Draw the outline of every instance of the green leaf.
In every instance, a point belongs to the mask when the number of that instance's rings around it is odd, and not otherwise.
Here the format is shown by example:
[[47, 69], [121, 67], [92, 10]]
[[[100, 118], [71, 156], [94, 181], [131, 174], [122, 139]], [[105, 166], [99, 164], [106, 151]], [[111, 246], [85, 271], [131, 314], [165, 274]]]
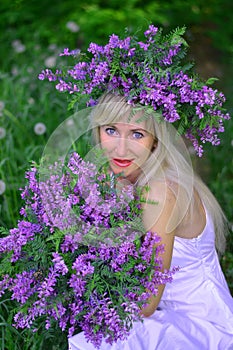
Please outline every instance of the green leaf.
[[215, 83], [215, 82], [219, 80], [218, 78], [212, 77], [213, 78], [209, 78], [206, 82], [206, 85], [211, 85]]

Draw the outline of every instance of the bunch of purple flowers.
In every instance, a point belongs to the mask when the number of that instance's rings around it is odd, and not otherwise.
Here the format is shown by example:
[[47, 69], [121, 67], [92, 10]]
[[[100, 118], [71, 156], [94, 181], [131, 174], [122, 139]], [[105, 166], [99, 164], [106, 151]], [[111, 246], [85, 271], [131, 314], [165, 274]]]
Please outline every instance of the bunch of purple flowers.
[[118, 193], [112, 183], [112, 177], [104, 169], [98, 170], [94, 164], [85, 161], [76, 153], [72, 153], [67, 165], [58, 162], [50, 168], [47, 174], [43, 175], [35, 165], [26, 173], [27, 183], [21, 194], [25, 205], [20, 212], [23, 218], [6, 236], [0, 239], [1, 273], [0, 296], [9, 291], [13, 300], [18, 301], [13, 323], [15, 327], [36, 329], [38, 322], [42, 322], [47, 330], [55, 323], [70, 336], [83, 329], [86, 337], [98, 348], [104, 338], [109, 343], [126, 338], [134, 321], [142, 320], [139, 311], [145, 305], [150, 294], [156, 295], [158, 286], [172, 281], [172, 276], [176, 269], [163, 272], [161, 256], [164, 248], [156, 234], [144, 231], [140, 218], [142, 198], [140, 193], [135, 193], [135, 189], [131, 185]]
[[86, 103], [87, 107], [96, 104], [101, 94], [106, 91], [112, 91], [125, 96], [128, 103], [134, 105], [138, 104], [143, 105], [156, 112], [156, 117], [162, 118], [166, 121], [174, 124], [180, 134], [191, 140], [196, 151], [200, 157], [203, 152], [203, 144], [209, 142], [213, 145], [218, 145], [220, 141], [218, 134], [224, 131], [223, 120], [231, 118], [222, 107], [226, 97], [216, 89], [212, 89], [209, 85], [213, 83], [216, 79], [211, 78], [203, 82], [198, 75], [193, 73], [186, 73], [192, 70], [193, 65], [182, 61], [186, 54], [187, 44], [184, 39], [185, 28], [178, 28], [164, 37], [161, 30], [151, 24], [144, 34], [145, 42], [139, 40], [134, 36], [121, 39], [115, 34], [111, 35], [108, 43], [104, 47], [91, 42], [86, 55], [79, 50], [70, 51], [66, 48], [60, 56], [73, 56], [75, 60], [75, 65], [63, 70], [57, 69], [55, 73], [48, 69], [43, 70], [39, 75], [40, 80], [46, 79], [56, 83], [56, 89], [61, 92], [67, 92], [73, 96], [72, 105]]

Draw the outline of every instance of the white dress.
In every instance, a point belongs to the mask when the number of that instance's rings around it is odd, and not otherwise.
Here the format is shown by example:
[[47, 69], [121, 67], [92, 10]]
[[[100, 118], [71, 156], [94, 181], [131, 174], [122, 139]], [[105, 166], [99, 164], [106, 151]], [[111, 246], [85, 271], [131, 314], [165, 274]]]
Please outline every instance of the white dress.
[[[133, 328], [127, 340], [118, 342], [111, 346], [103, 341], [100, 350], [147, 350], [228, 350], [233, 349], [233, 299], [230, 293], [221, 269], [215, 249], [214, 244], [214, 230], [212, 221], [207, 214], [206, 225], [202, 233], [198, 237], [193, 239], [175, 238], [173, 256], [171, 266], [179, 266], [180, 270], [176, 272], [172, 283], [166, 285], [162, 298], [158, 308], [152, 316], [145, 318], [143, 323], [135, 323]], [[69, 350], [95, 350], [94, 346], [90, 343], [86, 342], [83, 332], [74, 336], [69, 339]]]

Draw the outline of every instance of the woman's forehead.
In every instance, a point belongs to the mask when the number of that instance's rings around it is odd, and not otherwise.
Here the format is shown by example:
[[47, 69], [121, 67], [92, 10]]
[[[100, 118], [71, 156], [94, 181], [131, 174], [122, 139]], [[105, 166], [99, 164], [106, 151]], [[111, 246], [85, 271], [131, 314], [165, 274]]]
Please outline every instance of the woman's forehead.
[[142, 128], [155, 136], [155, 129], [153, 120], [153, 116], [147, 114], [144, 108], [139, 107], [135, 108], [125, 103], [121, 103], [117, 103], [105, 104], [100, 103], [95, 111], [93, 121], [96, 126], [113, 125], [113, 124], [122, 123], [129, 124], [136, 128]]
[[121, 121], [109, 123], [109, 125], [111, 125], [117, 128], [121, 129], [125, 129], [136, 130], [134, 129], [140, 130], [138, 129], [146, 130], [147, 128], [146, 122], [145, 121], [131, 120], [121, 120]]

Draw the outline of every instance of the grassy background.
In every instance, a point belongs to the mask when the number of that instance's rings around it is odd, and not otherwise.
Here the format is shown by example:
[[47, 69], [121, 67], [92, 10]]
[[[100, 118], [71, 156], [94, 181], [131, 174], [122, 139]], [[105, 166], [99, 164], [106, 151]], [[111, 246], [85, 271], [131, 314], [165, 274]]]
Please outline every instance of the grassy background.
[[[139, 27], [146, 28], [149, 22], [162, 26], [166, 32], [178, 26], [187, 25], [187, 40], [190, 45], [190, 58], [195, 59], [199, 73], [205, 78], [212, 76], [220, 78], [215, 86], [224, 92], [228, 101], [226, 106], [232, 114], [233, 98], [232, 74], [233, 60], [233, 20], [232, 16], [233, 4], [231, 0], [176, 0], [172, 2], [164, 0], [139, 1], [129, 0], [120, 5], [118, 0], [102, 0], [76, 1], [18, 0], [12, 1], [2, 0], [0, 4], [0, 36], [1, 40], [0, 53], [0, 226], [10, 228], [15, 226], [19, 217], [21, 202], [18, 189], [24, 185], [24, 173], [32, 160], [39, 161], [47, 141], [52, 133], [70, 114], [67, 110], [67, 96], [58, 93], [51, 84], [39, 81], [37, 77], [39, 72], [46, 67], [58, 65], [59, 54], [65, 47], [85, 49], [91, 40], [104, 45], [110, 33], [121, 34], [126, 26], [136, 30]], [[207, 148], [204, 157], [200, 160], [195, 159], [194, 164], [203, 179], [214, 193], [225, 211], [231, 226], [233, 225], [233, 164], [232, 160], [233, 140], [233, 121], [227, 123], [226, 131], [222, 137], [221, 145], [215, 149]], [[40, 350], [61, 350], [67, 348], [66, 335], [58, 330], [55, 326], [49, 331], [44, 331], [38, 324], [38, 332], [32, 334], [28, 331], [19, 332], [10, 326], [14, 304], [5, 296], [0, 302], [0, 349], [9, 350]], [[232, 231], [228, 238], [227, 250], [221, 261], [229, 286], [233, 293], [233, 236]], [[44, 123], [46, 130], [41, 136], [35, 133], [34, 128], [37, 123]]]

